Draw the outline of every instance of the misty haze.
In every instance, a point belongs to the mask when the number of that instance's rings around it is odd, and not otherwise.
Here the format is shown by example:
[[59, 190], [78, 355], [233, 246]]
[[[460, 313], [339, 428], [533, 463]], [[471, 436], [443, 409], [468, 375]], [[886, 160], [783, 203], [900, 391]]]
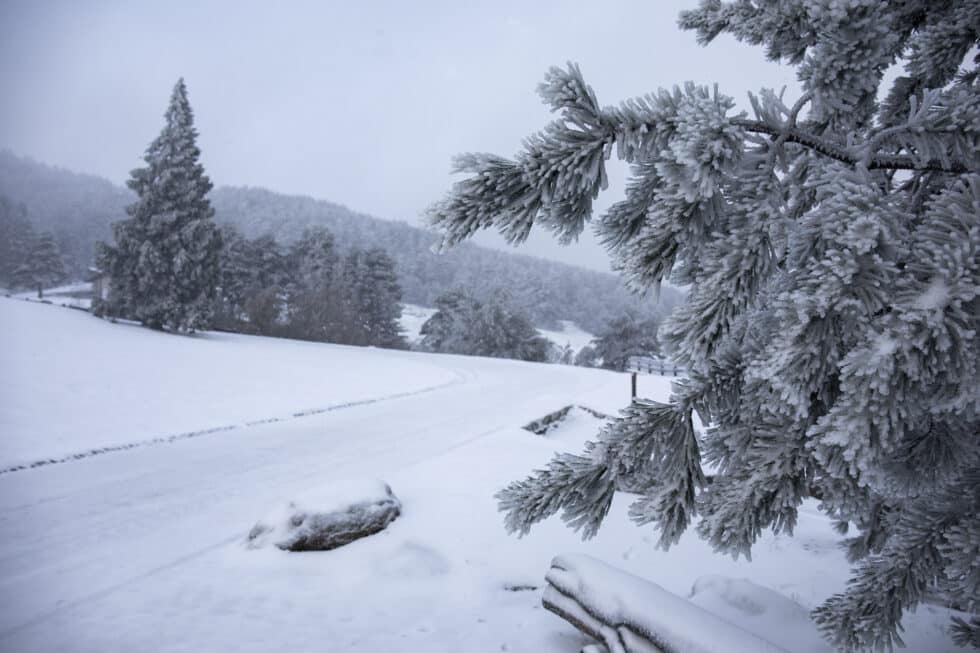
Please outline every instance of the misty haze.
[[94, 2], [0, 2], [0, 524], [0, 652], [208, 651], [473, 651], [673, 653], [980, 650], [980, 3], [970, 0], [689, 0], [570, 3]]

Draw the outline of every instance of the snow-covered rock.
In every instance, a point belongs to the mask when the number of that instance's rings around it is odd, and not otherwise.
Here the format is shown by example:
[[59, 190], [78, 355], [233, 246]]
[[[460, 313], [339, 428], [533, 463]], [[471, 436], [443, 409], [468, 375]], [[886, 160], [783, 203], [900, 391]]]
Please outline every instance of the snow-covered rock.
[[387, 484], [379, 481], [330, 485], [285, 503], [256, 524], [248, 534], [248, 547], [259, 548], [270, 545], [289, 551], [320, 551], [331, 550], [383, 530], [400, 514], [401, 504]]

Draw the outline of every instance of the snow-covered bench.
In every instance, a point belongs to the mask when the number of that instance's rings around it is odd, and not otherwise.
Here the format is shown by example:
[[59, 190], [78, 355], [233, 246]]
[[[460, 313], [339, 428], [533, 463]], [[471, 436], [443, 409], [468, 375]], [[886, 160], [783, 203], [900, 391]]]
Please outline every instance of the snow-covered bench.
[[584, 633], [599, 641], [612, 653], [765, 653], [785, 650], [669, 592], [655, 584], [632, 575], [586, 555], [571, 554], [555, 557], [546, 576], [547, 586], [542, 600], [544, 607], [566, 620]]

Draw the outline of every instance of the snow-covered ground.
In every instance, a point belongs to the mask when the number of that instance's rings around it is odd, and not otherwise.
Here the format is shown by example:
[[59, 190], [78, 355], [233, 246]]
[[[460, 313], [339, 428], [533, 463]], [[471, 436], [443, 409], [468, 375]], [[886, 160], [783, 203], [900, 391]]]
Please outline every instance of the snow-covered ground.
[[410, 304], [402, 304], [402, 313], [399, 321], [402, 328], [403, 333], [408, 341], [413, 344], [419, 342], [421, 338], [420, 331], [423, 324], [436, 312], [436, 308], [431, 308]]
[[[734, 623], [797, 652], [829, 650], [800, 614], [844, 586], [848, 568], [831, 526], [810, 503], [804, 506], [796, 538], [764, 536], [751, 563], [718, 556], [692, 535], [666, 553], [655, 549], [653, 530], [634, 527], [625, 516], [630, 497], [618, 496], [598, 537], [583, 544], [555, 518], [521, 540], [505, 535], [492, 493], [548, 460], [555, 450], [577, 449], [601, 424], [587, 412], [573, 410], [563, 425], [540, 437], [519, 428], [530, 420], [574, 402], [610, 413], [628, 399], [629, 375], [565, 366], [298, 343], [264, 338], [210, 334], [182, 338], [109, 322], [57, 307], [0, 298], [0, 429], [4, 461], [23, 460], [226, 424], [225, 430], [0, 475], [0, 651], [515, 651], [576, 652], [585, 641], [571, 626], [540, 607], [545, 575], [555, 554], [582, 552], [654, 582]], [[246, 547], [246, 533], [271, 507], [329, 484], [376, 477], [388, 482], [402, 504], [402, 514], [385, 531], [328, 553], [295, 553]], [[956, 650], [942, 632], [948, 615], [927, 606], [905, 622], [910, 651]], [[669, 378], [640, 376], [640, 394], [664, 398], [669, 391]], [[792, 599], [802, 608], [788, 618], [784, 603], [767, 603], [767, 589]], [[335, 408], [294, 417], [306, 408]]]
[[571, 321], [562, 320], [562, 330], [554, 330], [538, 329], [543, 336], [559, 347], [563, 347], [567, 344], [571, 346], [572, 350], [576, 353], [591, 343], [595, 336], [581, 329]]
[[[43, 290], [43, 300], [57, 305], [84, 309], [88, 310], [91, 305], [92, 284], [89, 282], [77, 281], [71, 283]], [[12, 297], [34, 301], [41, 301], [37, 296], [37, 292], [35, 290], [18, 292]]]
[[6, 435], [0, 442], [0, 468], [81, 453], [96, 447], [115, 447], [162, 438], [291, 417], [296, 413], [327, 410], [340, 406], [426, 391], [462, 382], [469, 373], [454, 360], [438, 361], [409, 353], [325, 345], [289, 340], [211, 333], [187, 337], [152, 331], [133, 325], [113, 325], [80, 311], [66, 311], [36, 303], [3, 299], [0, 321], [4, 344], [0, 349], [0, 398], [0, 423]]

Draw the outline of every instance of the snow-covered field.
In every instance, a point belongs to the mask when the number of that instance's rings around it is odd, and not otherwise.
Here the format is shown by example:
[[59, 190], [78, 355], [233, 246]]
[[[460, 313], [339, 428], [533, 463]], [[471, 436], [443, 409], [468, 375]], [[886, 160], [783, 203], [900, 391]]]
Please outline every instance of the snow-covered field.
[[402, 304], [402, 312], [399, 321], [406, 339], [411, 343], [416, 343], [421, 340], [420, 331], [422, 326], [431, 316], [435, 314], [436, 309], [410, 304]]
[[[626, 522], [627, 497], [618, 497], [598, 538], [583, 544], [556, 519], [543, 524], [522, 540], [505, 535], [492, 494], [546, 461], [556, 449], [575, 449], [599, 427], [599, 420], [580, 410], [543, 438], [518, 428], [532, 419], [572, 403], [611, 413], [628, 398], [629, 376], [575, 367], [300, 343], [275, 339], [209, 334], [185, 338], [97, 320], [81, 312], [0, 298], [0, 462], [4, 465], [159, 438], [151, 444], [0, 475], [0, 651], [455, 651], [577, 652], [585, 641], [571, 626], [540, 607], [544, 575], [556, 553], [583, 552], [658, 583], [692, 602], [791, 651], [827, 651], [804, 612], [844, 585], [848, 569], [832, 528], [811, 504], [804, 507], [796, 538], [763, 536], [750, 563], [716, 555], [691, 535], [667, 553], [654, 549], [655, 533]], [[386, 531], [330, 552], [296, 553], [245, 547], [246, 534], [255, 522], [282, 501], [341, 481], [386, 480], [402, 503], [402, 514]], [[939, 608], [925, 607], [905, 622], [910, 651], [956, 650], [942, 632], [948, 616]], [[641, 395], [666, 398], [670, 379], [640, 377]], [[228, 427], [198, 436], [166, 441], [166, 435]], [[768, 599], [770, 589], [797, 603], [799, 610]]]
[[543, 336], [559, 347], [564, 347], [566, 344], [571, 346], [572, 350], [576, 353], [591, 343], [595, 336], [581, 329], [571, 321], [562, 320], [562, 330], [554, 330], [538, 329]]

